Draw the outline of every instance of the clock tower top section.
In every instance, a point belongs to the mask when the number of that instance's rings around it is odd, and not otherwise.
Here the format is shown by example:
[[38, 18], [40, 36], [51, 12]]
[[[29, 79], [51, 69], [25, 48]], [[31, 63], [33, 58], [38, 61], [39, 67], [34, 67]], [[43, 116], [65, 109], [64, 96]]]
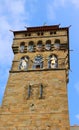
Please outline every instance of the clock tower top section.
[[69, 27], [61, 27], [58, 25], [53, 25], [49, 26], [45, 25], [46, 26], [31, 27], [27, 27], [26, 30], [14, 31], [13, 30], [14, 37], [12, 47], [14, 54], [14, 60], [13, 65], [11, 70], [12, 72], [15, 71], [19, 72], [20, 71], [36, 71], [53, 70], [57, 70], [64, 69], [66, 70], [67, 80], [68, 83], [68, 71], [70, 67], [69, 58]]

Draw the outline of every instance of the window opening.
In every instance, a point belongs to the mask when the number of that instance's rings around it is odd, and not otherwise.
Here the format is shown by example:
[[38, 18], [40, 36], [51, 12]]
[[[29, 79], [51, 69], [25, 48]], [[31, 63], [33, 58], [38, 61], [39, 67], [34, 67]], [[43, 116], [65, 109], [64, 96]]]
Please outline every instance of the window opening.
[[51, 48], [51, 40], [47, 40], [49, 41], [46, 41], [46, 45], [45, 46], [46, 50], [50, 50]]
[[29, 52], [33, 52], [34, 50], [34, 42], [32, 40], [30, 43], [29, 41], [28, 50]]
[[40, 67], [40, 65], [36, 65], [36, 68], [39, 69]]
[[29, 33], [28, 36], [31, 36], [31, 33]]
[[44, 97], [43, 96], [43, 86], [44, 85], [40, 84], [40, 98]]
[[55, 50], [56, 49], [60, 49], [60, 40], [58, 39], [56, 39], [54, 45]]
[[54, 34], [52, 33], [54, 32], [50, 32], [50, 35]]
[[56, 34], [56, 31], [54, 31], [54, 34]]
[[20, 45], [20, 52], [23, 53], [24, 52], [25, 44], [23, 41]]
[[45, 33], [41, 32], [41, 36], [42, 35]]
[[39, 41], [37, 44], [37, 50], [40, 51], [43, 49], [42, 41]]
[[37, 35], [39, 36], [40, 34], [38, 31]]
[[29, 85], [28, 88], [28, 98], [30, 98], [31, 94], [31, 85]]

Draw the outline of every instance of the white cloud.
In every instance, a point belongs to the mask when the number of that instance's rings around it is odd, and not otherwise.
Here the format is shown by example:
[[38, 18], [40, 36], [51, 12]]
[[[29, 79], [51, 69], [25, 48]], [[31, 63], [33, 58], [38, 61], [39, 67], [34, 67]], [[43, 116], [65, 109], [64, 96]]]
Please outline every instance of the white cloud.
[[1, 1], [0, 2], [0, 98], [1, 98], [4, 91], [6, 85], [5, 85], [7, 80], [9, 69], [10, 71], [10, 67], [12, 62], [13, 55], [11, 47], [13, 39], [13, 35], [12, 34], [9, 30], [11, 29], [15, 30], [14, 29], [18, 30], [16, 29], [24, 28], [26, 22], [26, 25], [30, 15], [29, 14], [27, 10], [25, 12], [25, 0], [3, 0]]
[[50, 4], [48, 4], [47, 7], [47, 15], [48, 19], [53, 20], [55, 19], [55, 14], [53, 6]]
[[[37, 0], [29, 0], [31, 1], [27, 0], [1, 0], [0, 3], [0, 92], [2, 91], [6, 83], [5, 81], [6, 81], [10, 68], [13, 58], [13, 53], [11, 48], [13, 39], [13, 35], [12, 32], [8, 31], [11, 29], [12, 30], [19, 30], [26, 29], [23, 27], [29, 25], [30, 18], [32, 18], [33, 14], [34, 12], [35, 14], [35, 2], [36, 4]], [[5, 74], [3, 77], [4, 72]], [[28, 7], [29, 5], [29, 9]], [[1, 96], [1, 92], [0, 94]]]
[[56, 11], [59, 7], [63, 7], [62, 8], [66, 6], [66, 0], [58, 0], [60, 1], [56, 0], [51, 1], [53, 0], [49, 0], [49, 2], [47, 4], [47, 15], [48, 19], [53, 20], [56, 18]]
[[12, 0], [14, 1], [10, 0], [6, 0], [6, 5], [9, 12], [10, 12], [14, 15], [16, 15], [23, 14], [25, 11], [24, 6], [25, 8], [24, 3], [25, 5], [25, 0]]
[[1, 0], [0, 7], [0, 49], [1, 47], [0, 51], [1, 49], [0, 53], [1, 53], [0, 57], [0, 61], [5, 62], [5, 59], [10, 59], [8, 58], [10, 53], [11, 55], [13, 54], [9, 52], [12, 52], [10, 51], [11, 49], [12, 39], [12, 35], [10, 31], [8, 30], [12, 29], [15, 30], [16, 28], [16, 30], [20, 28], [23, 28], [25, 24], [25, 18], [28, 19], [29, 17], [28, 12], [27, 10], [25, 14], [25, 0], [3, 0], [2, 2]]
[[50, 0], [49, 1], [48, 3], [47, 1], [47, 13], [48, 19], [53, 20], [56, 18], [56, 13], [57, 9], [65, 8], [69, 6], [72, 6], [73, 9], [77, 8], [78, 10], [79, 8], [79, 0], [52, 0], [54, 1]]
[[71, 0], [72, 4], [77, 8], [79, 8], [79, 0]]
[[62, 6], [61, 7], [67, 6], [66, 5], [66, 0], [61, 0], [57, 1], [59, 0], [54, 0], [53, 4], [55, 8]]
[[[2, 7], [0, 10], [1, 10], [1, 13], [3, 9], [6, 15], [6, 13], [8, 14], [9, 13], [14, 14], [12, 15], [24, 13], [25, 9], [24, 10], [25, 5], [24, 7], [25, 3], [25, 0], [3, 0], [2, 2], [1, 0], [0, 7]], [[7, 12], [5, 12], [5, 10], [6, 8], [7, 10], [6, 9]], [[3, 5], [4, 6], [2, 6], [2, 5]]]
[[69, 4], [72, 5], [70, 4], [75, 5], [72, 7], [78, 7], [79, 9], [79, 0], [61, 0], [57, 1], [59, 0], [54, 0], [53, 3], [54, 7], [60, 7], [61, 6], [62, 7], [69, 6]]
[[76, 117], [79, 121], [79, 114], [77, 114]]

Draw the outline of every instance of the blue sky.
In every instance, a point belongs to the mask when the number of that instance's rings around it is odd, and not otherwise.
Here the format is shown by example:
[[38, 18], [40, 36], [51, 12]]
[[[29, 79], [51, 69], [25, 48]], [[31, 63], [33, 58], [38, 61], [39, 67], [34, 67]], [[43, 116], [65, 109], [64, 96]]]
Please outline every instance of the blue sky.
[[8, 78], [9, 74], [9, 70], [10, 70], [13, 58], [13, 53], [11, 47], [12, 46], [13, 34], [8, 30], [25, 30], [25, 26], [41, 26], [45, 23], [48, 25], [60, 24], [61, 27], [67, 27], [71, 25], [70, 30], [70, 50], [74, 50], [72, 51], [70, 51], [70, 67], [69, 76], [68, 93], [69, 111], [70, 123], [71, 125], [78, 124], [79, 126], [79, 0], [0, 0], [0, 104], [1, 104], [4, 92]]

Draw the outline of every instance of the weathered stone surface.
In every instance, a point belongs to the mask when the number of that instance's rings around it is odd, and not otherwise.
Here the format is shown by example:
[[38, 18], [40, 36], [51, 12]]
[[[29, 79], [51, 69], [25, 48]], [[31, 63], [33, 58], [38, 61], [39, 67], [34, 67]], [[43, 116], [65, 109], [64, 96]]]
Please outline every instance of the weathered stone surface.
[[[30, 53], [31, 52], [23, 53], [19, 53], [15, 54], [7, 85], [6, 88], [3, 100], [2, 106], [0, 109], [0, 130], [69, 130], [69, 119], [68, 108], [67, 89], [67, 71], [66, 65], [68, 62], [67, 63], [63, 65], [60, 63], [64, 62], [59, 60], [58, 63], [58, 69], [48, 69], [48, 63], [47, 59], [50, 54], [56, 54], [60, 60], [61, 59], [65, 59], [63, 58], [68, 57], [68, 50], [64, 51], [51, 50], [49, 51], [36, 52]], [[61, 43], [66, 43], [68, 39], [67, 38], [67, 34], [65, 30], [64, 31], [60, 30], [62, 31], [58, 31], [56, 35], [51, 37], [49, 32], [45, 32], [45, 35], [41, 37], [44, 45], [48, 39], [49, 39], [49, 37], [53, 44], [56, 38], [56, 37], [61, 40]], [[33, 40], [36, 45], [39, 40], [40, 40], [40, 37], [36, 36], [34, 32], [31, 37], [32, 38], [24, 38], [24, 34], [19, 34], [15, 35], [15, 38], [18, 38], [14, 40], [13, 45], [14, 46], [19, 48], [20, 44], [22, 41], [27, 42], [26, 45], [29, 41]], [[44, 59], [44, 65], [43, 63], [44, 68], [40, 70], [41, 69], [33, 70], [32, 66], [33, 66], [31, 59], [32, 61], [37, 54], [38, 56], [38, 54], [42, 55]], [[18, 67], [19, 65], [20, 57], [27, 55], [30, 57], [28, 71], [19, 71]], [[41, 90], [40, 87], [41, 83], [43, 86], [42, 97], [40, 97]], [[31, 85], [30, 96], [29, 95], [29, 85]], [[22, 38], [23, 39], [19, 39], [20, 38], [18, 37]]]

